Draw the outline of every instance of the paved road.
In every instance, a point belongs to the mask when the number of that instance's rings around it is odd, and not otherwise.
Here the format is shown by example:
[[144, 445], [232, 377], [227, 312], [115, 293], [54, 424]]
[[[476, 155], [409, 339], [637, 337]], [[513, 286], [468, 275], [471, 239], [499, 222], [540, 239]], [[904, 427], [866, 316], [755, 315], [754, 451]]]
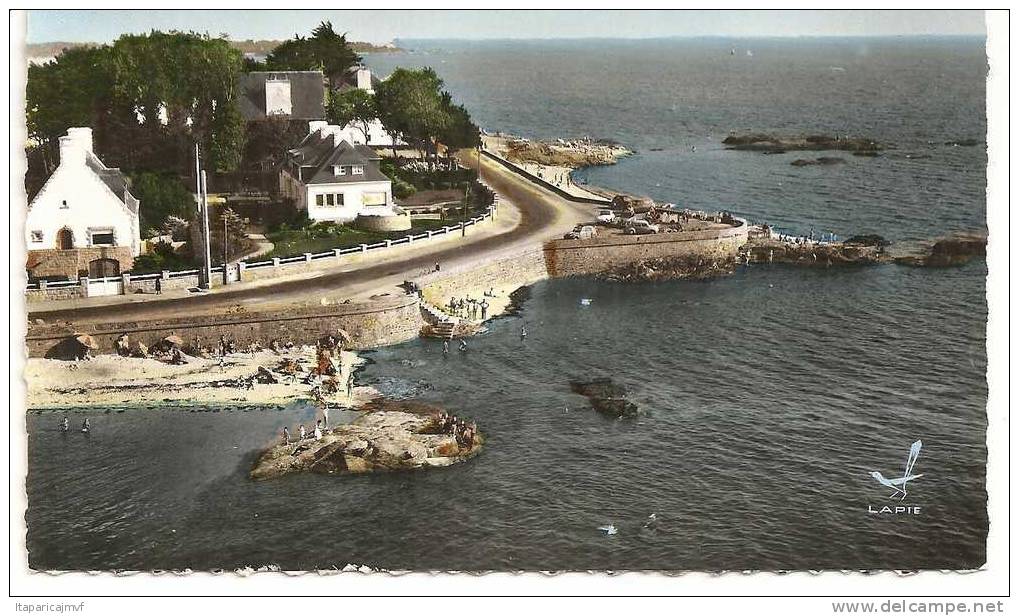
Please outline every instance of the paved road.
[[152, 319], [198, 313], [220, 312], [240, 305], [247, 309], [275, 308], [318, 301], [320, 297], [340, 291], [348, 297], [394, 291], [397, 284], [433, 267], [436, 261], [451, 267], [473, 263], [519, 248], [534, 246], [571, 228], [579, 221], [593, 218], [592, 207], [572, 203], [509, 172], [489, 160], [483, 160], [482, 178], [506, 200], [519, 210], [521, 222], [509, 231], [471, 242], [437, 245], [434, 250], [348, 271], [325, 271], [313, 277], [274, 281], [270, 284], [229, 287], [207, 294], [130, 303], [119, 303], [54, 310], [29, 306], [29, 317], [80, 323]]

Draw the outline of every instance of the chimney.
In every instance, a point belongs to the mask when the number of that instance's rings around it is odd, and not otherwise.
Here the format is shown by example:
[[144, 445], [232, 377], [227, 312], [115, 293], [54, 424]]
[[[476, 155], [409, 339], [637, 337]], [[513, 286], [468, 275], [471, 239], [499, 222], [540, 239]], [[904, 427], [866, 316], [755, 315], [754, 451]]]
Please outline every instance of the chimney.
[[292, 112], [291, 84], [288, 78], [272, 75], [265, 81], [265, 105], [266, 115], [281, 115], [290, 116]]
[[90, 152], [94, 152], [93, 147], [93, 132], [91, 128], [85, 127], [73, 127], [67, 129], [67, 136], [71, 138], [85, 151]]
[[313, 120], [308, 122], [308, 134], [311, 135], [317, 133], [328, 126], [328, 122], [323, 120]]
[[356, 71], [356, 88], [371, 92], [373, 89], [370, 69], [364, 66], [359, 66]]
[[61, 166], [77, 167], [84, 166], [85, 162], [85, 155], [86, 151], [81, 142], [70, 134], [59, 138], [59, 154]]

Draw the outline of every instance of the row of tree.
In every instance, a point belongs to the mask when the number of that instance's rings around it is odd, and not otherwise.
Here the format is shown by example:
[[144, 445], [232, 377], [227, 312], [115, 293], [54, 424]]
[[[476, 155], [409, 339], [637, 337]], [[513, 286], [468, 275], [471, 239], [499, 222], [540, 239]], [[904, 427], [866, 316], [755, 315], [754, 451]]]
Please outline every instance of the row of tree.
[[43, 163], [52, 167], [56, 160], [56, 141], [71, 126], [92, 126], [96, 149], [107, 163], [132, 171], [153, 170], [186, 173], [193, 163], [193, 142], [201, 143], [207, 167], [217, 171], [233, 170], [240, 162], [246, 129], [237, 104], [237, 78], [242, 68], [242, 57], [226, 40], [195, 33], [153, 31], [145, 35], [125, 35], [110, 45], [70, 48], [50, 63], [29, 66], [26, 93], [28, 135], [44, 150]]

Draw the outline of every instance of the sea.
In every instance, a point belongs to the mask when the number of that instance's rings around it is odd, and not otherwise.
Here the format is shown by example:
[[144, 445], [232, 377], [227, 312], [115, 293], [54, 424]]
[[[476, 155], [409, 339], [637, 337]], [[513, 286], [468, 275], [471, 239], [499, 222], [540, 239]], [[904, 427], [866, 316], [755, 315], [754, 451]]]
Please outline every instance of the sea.
[[[30, 567], [66, 570], [224, 570], [265, 566], [309, 570], [361, 565], [391, 570], [655, 570], [659, 571], [973, 569], [986, 562], [986, 263], [978, 259], [958, 268], [930, 269], [896, 266], [821, 269], [754, 264], [712, 281], [612, 283], [583, 278], [543, 281], [527, 289], [518, 314], [493, 320], [467, 351], [444, 358], [436, 341], [417, 340], [372, 351], [359, 379], [391, 395], [424, 399], [477, 422], [488, 439], [482, 454], [465, 464], [428, 472], [338, 477], [302, 475], [255, 483], [246, 477], [255, 457], [286, 426], [314, 423], [316, 409], [300, 401], [285, 407], [71, 409], [71, 423], [91, 418], [91, 434], [58, 432], [59, 412], [28, 412], [27, 543]], [[879, 234], [892, 241], [924, 240], [959, 231], [986, 232], [985, 55], [983, 38], [861, 38], [512, 41], [399, 41], [402, 52], [366, 56], [375, 73], [430, 65], [483, 128], [533, 138], [592, 138], [619, 141], [636, 152], [616, 165], [577, 171], [576, 180], [694, 208], [731, 211], [790, 233]], [[889, 146], [879, 158], [804, 152], [768, 155], [727, 150], [721, 142], [730, 133], [865, 135]], [[604, 417], [570, 389], [570, 381], [607, 377], [626, 387], [639, 415], [629, 420]], [[911, 445], [922, 442], [905, 498], [874, 479], [903, 477]], [[796, 167], [791, 160], [832, 155], [845, 159], [841, 165]]]

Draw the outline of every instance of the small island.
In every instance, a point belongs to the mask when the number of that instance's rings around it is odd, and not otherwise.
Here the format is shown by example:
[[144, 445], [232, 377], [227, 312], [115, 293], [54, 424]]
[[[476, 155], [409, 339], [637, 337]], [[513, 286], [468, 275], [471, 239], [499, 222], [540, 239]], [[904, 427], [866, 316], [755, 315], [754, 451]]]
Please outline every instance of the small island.
[[258, 480], [271, 479], [294, 473], [307, 472], [326, 474], [356, 474], [372, 472], [411, 470], [449, 466], [471, 458], [481, 450], [484, 438], [473, 423], [468, 424], [434, 409], [422, 409], [420, 405], [390, 401], [348, 423], [324, 431], [320, 438], [308, 438], [295, 442], [281, 443], [269, 448], [259, 457], [250, 473], [250, 478]]

